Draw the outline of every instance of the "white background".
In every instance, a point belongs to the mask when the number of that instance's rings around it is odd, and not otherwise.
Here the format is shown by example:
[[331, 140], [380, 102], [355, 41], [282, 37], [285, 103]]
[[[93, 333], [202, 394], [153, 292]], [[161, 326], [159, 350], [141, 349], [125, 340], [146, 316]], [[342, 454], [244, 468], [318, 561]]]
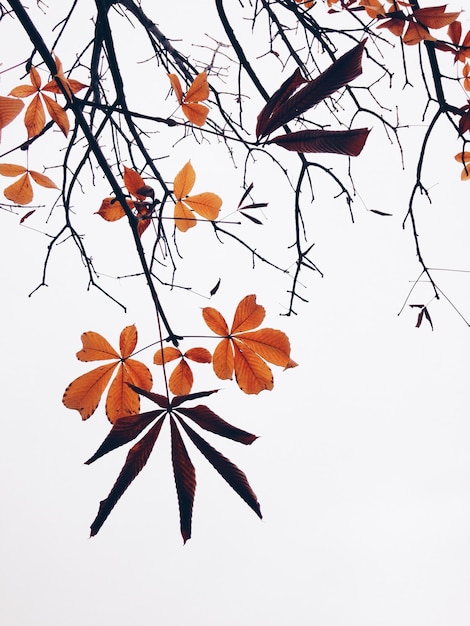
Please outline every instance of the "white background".
[[[216, 306], [230, 320], [238, 300], [253, 292], [268, 311], [265, 325], [283, 329], [290, 337], [297, 369], [275, 372], [275, 390], [248, 398], [227, 382], [206, 403], [225, 419], [261, 436], [250, 448], [212, 438], [213, 444], [245, 470], [262, 505], [262, 521], [232, 492], [199, 454], [190, 449], [198, 479], [191, 541], [182, 546], [166, 428], [162, 432], [148, 464], [120, 501], [96, 538], [88, 539], [88, 528], [126, 457], [123, 448], [88, 466], [83, 465], [110, 429], [102, 410], [85, 423], [60, 403], [64, 388], [88, 367], [74, 359], [84, 330], [102, 332], [116, 347], [121, 328], [136, 322], [142, 347], [156, 338], [146, 293], [134, 282], [103, 278], [103, 285], [127, 300], [127, 315], [96, 291], [86, 292], [86, 277], [71, 243], [57, 247], [47, 284], [29, 299], [28, 294], [39, 283], [48, 239], [38, 231], [55, 232], [35, 215], [20, 228], [18, 215], [2, 213], [0, 235], [2, 278], [2, 377], [0, 619], [5, 626], [183, 625], [220, 626], [258, 625], [465, 626], [470, 617], [470, 480], [468, 399], [468, 327], [445, 300], [430, 305], [435, 330], [414, 327], [418, 311], [407, 308], [397, 315], [419, 271], [410, 232], [401, 228], [415, 168], [414, 151], [425, 129], [418, 124], [403, 136], [410, 151], [406, 174], [401, 174], [397, 154], [377, 129], [352, 167], [360, 196], [355, 206], [354, 225], [342, 200], [333, 200], [330, 188], [319, 189], [309, 225], [316, 260], [326, 277], [304, 274], [306, 305], [297, 306], [298, 317], [281, 317], [290, 281], [274, 271], [251, 272], [251, 259], [230, 245], [208, 257], [205, 225], [198, 225], [182, 245], [191, 269], [181, 278], [206, 294], [217, 280], [224, 255], [240, 253], [240, 262], [230, 261], [216, 300], [178, 294], [164, 297], [181, 325], [205, 305]], [[431, 147], [426, 172], [434, 203], [420, 202], [417, 209], [422, 244], [429, 266], [468, 270], [468, 189], [453, 158], [462, 146], [443, 124]], [[186, 139], [170, 155], [174, 174], [190, 157], [198, 176], [195, 191], [211, 190], [222, 195], [225, 207], [235, 207], [241, 194], [239, 174], [217, 157], [224, 149], [195, 145]], [[108, 224], [92, 215], [109, 190], [98, 184], [77, 201], [77, 220], [96, 225], [87, 238], [102, 274], [120, 275], [114, 263], [126, 261], [125, 224]], [[285, 231], [284, 213], [291, 206], [259, 163], [252, 169], [257, 201], [269, 201], [265, 228], [246, 230], [260, 248], [274, 252]], [[192, 2], [179, 2], [169, 15], [148, 3], [147, 11], [166, 33], [198, 40], [192, 29], [222, 37], [210, 2], [202, 19], [190, 12]], [[469, 273], [438, 272], [439, 285], [466, 318], [470, 320]], [[2, 96], [20, 81], [21, 71], [2, 76]], [[157, 93], [149, 80], [137, 98], [151, 105]], [[431, 297], [425, 284], [409, 302], [426, 304]], [[343, 177], [347, 166], [341, 157], [324, 158]], [[64, 15], [51, 1], [50, 15], [40, 23], [53, 24]], [[272, 68], [271, 91], [285, 78]], [[13, 125], [4, 130], [2, 149], [13, 136]], [[165, 100], [166, 110], [155, 114], [172, 115], [175, 103]], [[73, 59], [74, 50], [56, 50], [60, 57]], [[40, 172], [40, 148], [30, 154]], [[383, 218], [367, 210], [373, 208], [394, 213]], [[4, 67], [9, 65], [9, 50], [2, 42]], [[50, 195], [38, 194], [42, 203], [50, 202]], [[1, 162], [20, 162], [15, 154]], [[86, 82], [84, 69], [75, 78]]]

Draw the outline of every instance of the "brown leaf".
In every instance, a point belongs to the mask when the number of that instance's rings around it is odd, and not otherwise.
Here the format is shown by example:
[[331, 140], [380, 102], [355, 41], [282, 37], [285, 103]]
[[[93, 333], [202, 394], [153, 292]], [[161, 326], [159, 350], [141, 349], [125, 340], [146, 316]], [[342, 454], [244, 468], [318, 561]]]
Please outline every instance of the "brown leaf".
[[[275, 115], [277, 109], [280, 104], [288, 99], [297, 89], [301, 85], [308, 81], [303, 77], [299, 68], [297, 68], [293, 73], [270, 98], [258, 116], [256, 130], [256, 137], [258, 138], [268, 134], [266, 131], [272, 116]], [[251, 190], [253, 185], [252, 183], [242, 198], [239, 205], [240, 206], [246, 196]]]
[[264, 128], [263, 134], [268, 135], [273, 131], [299, 116], [355, 79], [363, 72], [361, 63], [364, 47], [367, 40], [365, 39], [338, 59], [316, 78], [308, 83], [298, 91], [286, 99], [281, 99]]
[[301, 131], [290, 133], [273, 138], [267, 143], [273, 143], [282, 147], [290, 151], [303, 152], [330, 153], [341, 154], [351, 156], [358, 156], [362, 150], [369, 133], [369, 129], [362, 128], [342, 131], [310, 130]]
[[97, 515], [90, 528], [90, 536], [95, 536], [99, 531], [105, 521], [120, 498], [145, 465], [152, 451], [157, 438], [160, 432], [165, 417], [161, 417], [152, 428], [148, 431], [144, 437], [132, 447], [127, 456], [126, 461], [116, 481], [107, 498], [100, 502], [99, 510]]
[[88, 465], [109, 452], [133, 440], [153, 421], [163, 413], [163, 409], [159, 409], [151, 411], [123, 417], [115, 421], [111, 430], [98, 449], [85, 463]]
[[170, 415], [172, 459], [172, 463], [178, 499], [180, 516], [180, 528], [184, 543], [191, 537], [192, 513], [194, 497], [196, 486], [196, 479], [195, 470], [175, 422]]
[[255, 494], [250, 485], [244, 472], [209, 444], [184, 422], [179, 419], [179, 422], [193, 443], [237, 494], [251, 507], [261, 519], [262, 516], [259, 503]]
[[177, 411], [183, 415], [194, 421], [197, 425], [206, 430], [246, 445], [249, 445], [257, 439], [257, 436], [236, 427], [222, 419], [207, 407], [203, 405], [199, 405], [191, 408], [183, 407], [179, 407]]

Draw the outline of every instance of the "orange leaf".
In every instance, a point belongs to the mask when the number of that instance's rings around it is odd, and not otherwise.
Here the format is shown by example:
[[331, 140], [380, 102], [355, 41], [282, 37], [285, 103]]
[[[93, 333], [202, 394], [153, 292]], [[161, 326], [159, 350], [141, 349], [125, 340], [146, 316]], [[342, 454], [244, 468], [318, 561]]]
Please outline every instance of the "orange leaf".
[[190, 349], [185, 352], [184, 357], [189, 359], [195, 362], [202, 363], [211, 363], [212, 359], [211, 353], [205, 348], [196, 347]]
[[194, 168], [192, 166], [189, 160], [177, 174], [174, 180], [174, 193], [177, 199], [180, 200], [188, 195], [193, 187], [195, 183], [196, 176]]
[[403, 37], [403, 42], [407, 45], [415, 45], [422, 41], [426, 40], [431, 41], [436, 41], [436, 39], [424, 28], [416, 22], [409, 22], [407, 29]]
[[[130, 325], [123, 329], [120, 335], [120, 350], [122, 359], [127, 359], [131, 355], [135, 348], [137, 343], [138, 338], [138, 334], [135, 325]], [[137, 383], [135, 383], [138, 387]]]
[[393, 18], [381, 23], [377, 25], [377, 28], [386, 28], [396, 36], [401, 37], [404, 30], [405, 24], [405, 20]]
[[177, 201], [175, 205], [174, 213], [175, 225], [178, 230], [185, 232], [190, 228], [196, 226], [196, 220], [193, 215], [191, 211], [181, 202]]
[[458, 45], [460, 41], [462, 30], [462, 25], [460, 21], [456, 20], [450, 24], [448, 28], [447, 33], [451, 41], [454, 45]]
[[213, 364], [213, 370], [217, 377], [223, 380], [232, 378], [234, 367], [234, 358], [232, 345], [230, 339], [224, 338], [219, 342], [214, 351], [212, 360]]
[[57, 188], [56, 184], [48, 177], [43, 174], [40, 173], [29, 169], [29, 173], [31, 177], [37, 184], [46, 188]]
[[0, 175], [12, 177], [20, 176], [19, 175], [26, 172], [28, 170], [24, 167], [19, 165], [11, 164], [0, 164]]
[[31, 83], [35, 88], [38, 92], [41, 87], [41, 79], [39, 74], [35, 67], [31, 67], [31, 69], [29, 75], [31, 82]]
[[229, 331], [228, 326], [225, 320], [221, 314], [215, 309], [211, 307], [206, 307], [202, 309], [202, 314], [205, 322], [210, 329], [215, 333], [220, 336], [224, 337], [229, 335]]
[[175, 74], [168, 73], [167, 75], [169, 78], [173, 89], [177, 98], [178, 103], [181, 104], [183, 100], [183, 93], [180, 81], [178, 76]]
[[113, 424], [118, 418], [139, 413], [140, 407], [140, 396], [134, 390], [129, 387], [128, 383], [135, 385], [146, 390], [150, 390], [152, 383], [152, 378], [149, 370], [143, 363], [130, 359], [126, 359], [120, 366], [107, 394], [106, 407], [106, 415]]
[[43, 105], [40, 98], [39, 94], [36, 94], [26, 110], [24, 121], [28, 134], [28, 138], [31, 138], [37, 135], [44, 128], [45, 122], [45, 114]]
[[256, 304], [256, 295], [248, 295], [240, 301], [236, 310], [231, 330], [231, 334], [251, 330], [261, 324], [265, 316], [265, 309], [260, 305]]
[[103, 365], [75, 379], [67, 388], [64, 393], [62, 400], [63, 404], [68, 408], [78, 410], [83, 420], [88, 419], [95, 411], [100, 401], [102, 395], [109, 381], [116, 366], [116, 362], [111, 364]]
[[193, 375], [191, 369], [183, 358], [178, 364], [172, 373], [169, 379], [169, 387], [171, 392], [175, 395], [184, 395], [190, 393], [193, 383]]
[[12, 91], [8, 94], [17, 98], [25, 98], [30, 96], [36, 93], [38, 90], [31, 85], [20, 85], [11, 90]]
[[[78, 93], [79, 91], [88, 86], [76, 80], [70, 78], [65, 80], [71, 92], [74, 94]], [[53, 79], [45, 85], [42, 89], [42, 91], [47, 91], [52, 93], [61, 95], [63, 94], [62, 90], [57, 83], [55, 79]]]
[[93, 331], [89, 331], [81, 334], [82, 348], [76, 355], [79, 360], [86, 362], [98, 360], [120, 359], [120, 356], [103, 336]]
[[209, 220], [214, 220], [218, 217], [220, 209], [222, 205], [222, 199], [216, 194], [209, 192], [205, 192], [191, 196], [185, 198], [184, 202], [193, 210], [203, 217]]
[[247, 348], [240, 349], [239, 345], [233, 341], [234, 351], [234, 367], [236, 380], [241, 390], [248, 394], [257, 394], [263, 390], [271, 390], [273, 387], [273, 376], [271, 370], [261, 358], [251, 350]]
[[413, 15], [420, 23], [429, 28], [438, 29], [447, 26], [459, 18], [460, 12], [455, 12], [445, 13], [446, 5], [441, 5], [441, 6], [421, 8], [414, 11]]
[[159, 349], [154, 356], [154, 363], [157, 365], [162, 365], [164, 362], [167, 363], [179, 358], [181, 358], [182, 354], [181, 351], [171, 346], [163, 349]]
[[[125, 216], [125, 212], [121, 204], [117, 202], [115, 198], [109, 197], [104, 199], [99, 210], [95, 213], [101, 216], [104, 220], [112, 222], [120, 219]], [[129, 207], [133, 208], [134, 204], [129, 202]]]
[[25, 205], [31, 202], [33, 198], [33, 192], [28, 172], [26, 172], [16, 182], [4, 189], [4, 194], [6, 198], [15, 203], [21, 205]]
[[123, 179], [124, 183], [130, 194], [131, 194], [141, 201], [145, 200], [146, 196], [139, 193], [137, 191], [147, 186], [141, 176], [134, 170], [127, 168], [124, 164], [124, 174]]
[[359, 5], [360, 6], [364, 7], [366, 12], [370, 18], [374, 19], [380, 16], [384, 16], [386, 12], [382, 3], [377, 0], [360, 0]]
[[0, 137], [1, 135], [1, 130], [15, 119], [24, 107], [24, 103], [19, 100], [15, 98], [11, 98], [0, 96]]
[[209, 97], [209, 88], [207, 80], [207, 72], [202, 72], [198, 74], [184, 97], [184, 103], [196, 103], [205, 100]]
[[290, 343], [288, 337], [281, 331], [275, 329], [267, 328], [247, 333], [236, 334], [235, 340], [242, 342], [261, 357], [272, 364], [284, 367], [288, 367], [290, 360]]
[[209, 108], [203, 104], [195, 103], [185, 103], [183, 102], [181, 106], [183, 113], [190, 122], [200, 127], [204, 125], [206, 121], [209, 112]]
[[70, 128], [69, 120], [66, 111], [60, 105], [47, 95], [42, 94], [43, 99], [47, 109], [50, 116], [63, 132], [65, 136], [67, 136]]

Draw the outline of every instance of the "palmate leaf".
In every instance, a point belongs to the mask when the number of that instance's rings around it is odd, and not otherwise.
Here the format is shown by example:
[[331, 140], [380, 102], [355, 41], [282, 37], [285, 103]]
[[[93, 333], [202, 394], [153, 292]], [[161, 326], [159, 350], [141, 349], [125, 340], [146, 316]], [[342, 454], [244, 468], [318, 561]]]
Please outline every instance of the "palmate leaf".
[[196, 479], [195, 470], [175, 422], [170, 415], [172, 461], [174, 476], [178, 498], [180, 517], [180, 528], [184, 543], [191, 537], [192, 513], [196, 484]]
[[123, 329], [120, 335], [120, 355], [100, 333], [90, 331], [82, 334], [82, 348], [76, 355], [79, 360], [87, 362], [105, 360], [112, 360], [112, 363], [98, 367], [72, 381], [65, 391], [62, 400], [64, 405], [68, 408], [78, 410], [83, 420], [88, 419], [96, 409], [113, 373], [117, 369], [117, 374], [108, 391], [106, 403], [106, 413], [108, 418], [112, 423], [117, 419], [123, 416], [139, 413], [140, 405], [139, 395], [133, 388], [134, 384], [140, 389], [150, 390], [152, 383], [152, 376], [147, 367], [139, 361], [129, 358], [137, 345], [137, 331], [135, 326], [131, 325]]
[[169, 79], [178, 101], [182, 108], [182, 111], [189, 121], [198, 126], [204, 126], [210, 109], [205, 105], [200, 104], [201, 100], [206, 100], [209, 96], [209, 86], [207, 80], [207, 72], [202, 72], [198, 74], [185, 95], [184, 96], [179, 78], [176, 74], [168, 74]]
[[364, 146], [369, 133], [369, 129], [363, 128], [341, 131], [311, 130], [307, 130], [289, 133], [271, 139], [268, 143], [273, 143], [291, 151], [306, 153], [332, 153], [353, 156], [358, 156], [361, 152]]
[[150, 430], [132, 447], [127, 456], [126, 461], [116, 481], [107, 498], [100, 502], [99, 510], [97, 515], [90, 528], [90, 536], [95, 536], [99, 531], [105, 521], [120, 498], [145, 465], [152, 451], [157, 438], [159, 434], [165, 417], [163, 415]]
[[213, 221], [218, 217], [222, 204], [222, 200], [218, 195], [211, 192], [205, 192], [191, 196], [188, 195], [195, 184], [196, 174], [189, 160], [177, 174], [174, 179], [174, 194], [176, 198], [174, 213], [175, 225], [178, 230], [185, 232], [196, 225], [197, 221], [192, 212], [194, 211], [206, 219]]
[[[307, 82], [308, 83], [293, 94], [293, 85], [300, 79], [295, 78], [295, 73], [286, 83], [286, 95], [279, 94], [280, 89], [274, 95], [276, 102], [273, 108], [269, 101], [266, 106], [272, 108], [269, 119], [264, 123], [259, 136], [265, 136], [302, 114], [352, 81], [362, 73], [362, 56], [365, 44], [367, 40], [365, 39], [339, 58], [315, 79]], [[263, 110], [260, 115], [263, 119]]]
[[177, 412], [192, 420], [200, 427], [217, 435], [225, 437], [246, 445], [249, 445], [257, 439], [257, 436], [236, 427], [222, 419], [206, 406], [202, 405], [190, 408], [184, 407], [178, 407]]
[[135, 415], [126, 416], [118, 419], [113, 425], [111, 430], [108, 435], [97, 450], [85, 463], [88, 465], [109, 452], [135, 439], [147, 426], [164, 412], [163, 408], [151, 411], [142, 413]]
[[214, 351], [212, 360], [214, 372], [221, 380], [232, 379], [234, 372], [237, 383], [241, 390], [248, 394], [257, 394], [263, 390], [271, 390], [273, 386], [273, 378], [272, 373], [265, 361], [282, 366], [286, 369], [297, 365], [290, 357], [290, 343], [286, 335], [278, 330], [269, 328], [246, 333], [261, 324], [265, 316], [265, 308], [256, 303], [256, 296], [252, 294], [243, 298], [237, 306], [230, 332], [223, 316], [215, 309], [211, 307], [204, 308], [202, 312], [205, 321], [211, 330], [222, 337]]
[[262, 518], [259, 502], [247, 479], [245, 473], [208, 443], [182, 420], [178, 417], [178, 421], [193, 443], [237, 494], [251, 507], [260, 518]]

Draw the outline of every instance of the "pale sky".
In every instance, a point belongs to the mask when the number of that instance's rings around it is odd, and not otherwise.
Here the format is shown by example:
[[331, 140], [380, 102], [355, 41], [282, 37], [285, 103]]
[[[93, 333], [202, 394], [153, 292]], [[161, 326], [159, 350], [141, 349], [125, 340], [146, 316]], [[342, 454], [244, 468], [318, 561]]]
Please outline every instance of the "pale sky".
[[[402, 135], [410, 156], [402, 175], [398, 153], [375, 124], [364, 153], [351, 164], [358, 193], [352, 225], [346, 205], [321, 181], [307, 223], [316, 261], [326, 276], [303, 274], [307, 304], [297, 306], [298, 317], [280, 317], [287, 302], [288, 278], [268, 269], [252, 272], [250, 257], [229, 244], [217, 245], [204, 223], [179, 238], [183, 257], [180, 280], [205, 295], [222, 274], [221, 290], [213, 300], [187, 293], [164, 292], [164, 301], [181, 327], [189, 320], [201, 332], [200, 307], [215, 306], [230, 320], [241, 297], [254, 292], [268, 313], [265, 324], [287, 332], [298, 367], [285, 372], [274, 367], [275, 389], [255, 397], [244, 396], [233, 383], [216, 381], [201, 370], [204, 383], [222, 390], [206, 402], [222, 418], [260, 436], [248, 447], [214, 437], [206, 438], [245, 471], [262, 505], [262, 522], [193, 448], [187, 445], [198, 475], [192, 537], [184, 547], [179, 532], [177, 501], [171, 469], [168, 427], [164, 427], [148, 464], [121, 499], [97, 536], [89, 540], [89, 527], [122, 466], [128, 447], [117, 450], [90, 466], [83, 465], [108, 433], [109, 424], [100, 408], [86, 423], [60, 403], [67, 383], [91, 368], [75, 359], [82, 331], [99, 331], [116, 347], [122, 327], [135, 323], [139, 331], [139, 348], [155, 340], [155, 324], [146, 293], [136, 281], [111, 278], [135, 269], [132, 249], [127, 254], [124, 224], [108, 224], [93, 214], [110, 190], [99, 179], [76, 199], [78, 224], [91, 230], [86, 236], [104, 287], [127, 302], [127, 314], [95, 290], [87, 291], [87, 279], [73, 245], [67, 241], [55, 250], [46, 287], [27, 298], [40, 281], [48, 237], [61, 217], [44, 224], [51, 196], [49, 191], [37, 194], [43, 207], [21, 227], [18, 214], [1, 213], [0, 258], [3, 269], [3, 431], [0, 456], [2, 511], [0, 518], [0, 624], [7, 626], [96, 626], [100, 625], [295, 626], [466, 626], [470, 615], [470, 434], [467, 356], [470, 329], [446, 300], [429, 305], [435, 331], [426, 323], [415, 329], [417, 309], [400, 310], [419, 271], [410, 231], [401, 229], [415, 168], [414, 151], [424, 131], [416, 114], [414, 126]], [[417, 212], [423, 249], [430, 267], [470, 270], [468, 254], [468, 183], [460, 182], [460, 166], [452, 159], [462, 146], [443, 124], [431, 145], [425, 179], [432, 191], [432, 205], [419, 201]], [[228, 215], [240, 199], [242, 174], [231, 167], [223, 146], [198, 145], [186, 140], [171, 148], [182, 132], [167, 136], [162, 128], [158, 146], [165, 145], [173, 174], [190, 158], [197, 173], [198, 190], [218, 192]], [[269, 202], [263, 227], [254, 226], [243, 232], [261, 250], [273, 255], [289, 236], [290, 192], [261, 158], [250, 169], [256, 200]], [[150, 1], [142, 5], [166, 33], [182, 39], [218, 31], [210, 2], [194, 36], [187, 33], [197, 22], [189, 2], [178, 3], [178, 15], [158, 14]], [[438, 272], [440, 287], [464, 316], [470, 321], [470, 273]], [[166, 109], [155, 115], [172, 115], [177, 107], [149, 81], [131, 96], [149, 106], [162, 100]], [[322, 162], [346, 178], [348, 159], [329, 155]], [[23, 79], [21, 71], [0, 76], [0, 96]], [[409, 303], [428, 304], [430, 291], [419, 285]], [[54, 23], [64, 15], [53, 0], [43, 24]], [[270, 59], [269, 86], [273, 89], [284, 79]], [[13, 140], [12, 125], [4, 130], [0, 152]], [[144, 353], [157, 382], [152, 348]], [[129, 57], [145, 58], [142, 50], [128, 45]], [[41, 172], [41, 148], [29, 154]], [[292, 165], [296, 157], [276, 150], [276, 155]], [[56, 50], [66, 63], [76, 51]], [[10, 155], [0, 162], [17, 162], [24, 156]], [[367, 209], [391, 212], [393, 217], [381, 217]], [[9, 49], [3, 48], [3, 65], [9, 66]], [[84, 3], [83, 17], [91, 15], [91, 3]], [[84, 68], [76, 79], [87, 81]]]

